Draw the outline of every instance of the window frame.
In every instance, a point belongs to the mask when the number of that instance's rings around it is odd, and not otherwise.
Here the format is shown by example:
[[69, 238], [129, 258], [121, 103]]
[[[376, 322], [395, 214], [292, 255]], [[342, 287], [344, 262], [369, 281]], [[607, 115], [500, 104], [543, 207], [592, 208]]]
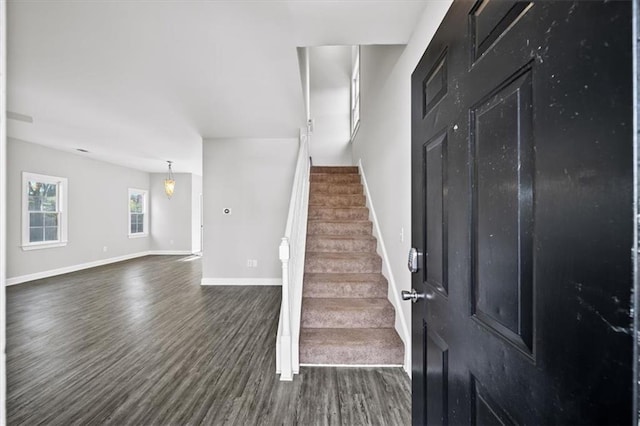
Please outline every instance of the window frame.
[[[128, 188], [127, 208], [128, 226], [127, 230], [129, 238], [140, 238], [147, 237], [149, 233], [148, 230], [148, 219], [149, 213], [148, 208], [149, 204], [148, 195], [148, 190], [135, 188]], [[132, 194], [143, 194], [143, 232], [131, 233], [131, 216], [132, 215], [130, 203]]]
[[[22, 196], [22, 232], [21, 247], [24, 251], [67, 246], [68, 241], [68, 182], [67, 178], [41, 174], [23, 171], [21, 188]], [[33, 242], [30, 241], [30, 219], [28, 186], [30, 181], [56, 185], [57, 208], [55, 212], [58, 214], [58, 240]]]
[[360, 118], [361, 104], [360, 100], [361, 96], [360, 71], [360, 46], [357, 46], [351, 77], [350, 92], [350, 108], [351, 140], [355, 137], [360, 125]]

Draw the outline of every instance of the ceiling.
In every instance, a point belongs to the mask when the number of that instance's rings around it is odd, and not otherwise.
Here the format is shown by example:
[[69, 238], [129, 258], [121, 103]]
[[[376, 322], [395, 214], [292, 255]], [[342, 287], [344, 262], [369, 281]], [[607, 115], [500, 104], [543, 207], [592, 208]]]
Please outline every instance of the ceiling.
[[8, 0], [7, 110], [34, 118], [32, 123], [8, 119], [8, 137], [75, 152], [77, 148], [88, 149], [86, 156], [150, 172], [165, 172], [165, 160], [173, 160], [175, 172], [202, 173], [202, 138], [272, 138], [295, 137], [305, 118], [296, 46], [406, 43], [427, 2], [394, 0], [193, 1], [184, 0], [22, 1]]

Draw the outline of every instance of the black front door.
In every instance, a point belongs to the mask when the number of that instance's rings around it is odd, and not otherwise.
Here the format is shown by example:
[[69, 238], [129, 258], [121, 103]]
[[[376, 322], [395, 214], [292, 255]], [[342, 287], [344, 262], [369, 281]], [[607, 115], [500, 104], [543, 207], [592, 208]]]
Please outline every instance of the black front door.
[[632, 276], [631, 253], [633, 228], [632, 199], [632, 95], [631, 2], [515, 2], [483, 0], [475, 2], [455, 1], [412, 76], [412, 243], [421, 253], [418, 272], [413, 275], [412, 287], [426, 296], [413, 305], [413, 418], [415, 424], [629, 424], [632, 420]]

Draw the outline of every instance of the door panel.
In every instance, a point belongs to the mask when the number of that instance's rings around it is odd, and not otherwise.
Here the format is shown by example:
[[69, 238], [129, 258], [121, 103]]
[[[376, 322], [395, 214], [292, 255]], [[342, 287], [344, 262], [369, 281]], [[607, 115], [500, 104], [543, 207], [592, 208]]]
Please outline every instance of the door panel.
[[449, 377], [448, 364], [448, 347], [444, 340], [433, 331], [430, 332], [425, 329], [425, 338], [427, 343], [426, 348], [427, 348], [425, 364], [427, 373], [426, 376], [426, 397], [427, 415], [428, 423], [448, 425], [448, 399], [449, 395], [448, 390]]
[[426, 199], [430, 201], [428, 208], [425, 208], [425, 230], [429, 237], [425, 239], [427, 243], [424, 255], [426, 283], [430, 285], [436, 290], [441, 291], [446, 295], [448, 289], [446, 272], [447, 268], [447, 234], [446, 211], [447, 149], [447, 134], [443, 133], [424, 145], [424, 161], [426, 173], [426, 180], [425, 184], [426, 192]]
[[528, 354], [533, 356], [532, 242], [533, 226], [533, 156], [532, 113], [533, 109], [531, 67], [527, 67], [509, 79], [478, 104], [470, 108], [471, 122], [469, 138], [471, 146], [471, 164], [475, 166], [472, 174], [474, 194], [472, 233], [473, 241], [472, 313], [477, 320]]
[[515, 423], [509, 416], [504, 409], [495, 402], [489, 393], [475, 377], [471, 376], [472, 395], [471, 404], [471, 425], [514, 425]]
[[423, 117], [430, 113], [437, 104], [444, 98], [447, 93], [448, 86], [447, 73], [447, 51], [445, 49], [433, 66], [429, 73], [427, 75], [423, 84], [423, 93], [422, 97], [423, 101]]
[[470, 36], [473, 49], [473, 63], [477, 60], [486, 52], [492, 48], [498, 41], [529, 9], [533, 4], [530, 2], [520, 2], [498, 1], [482, 0], [484, 1], [478, 1], [469, 13], [470, 29]]
[[516, 2], [485, 0], [474, 2], [455, 1], [412, 76], [412, 245], [424, 253], [420, 270], [411, 278], [414, 289], [431, 296], [413, 304], [413, 424], [627, 424], [631, 422], [632, 356], [631, 315], [632, 177], [631, 3], [625, 2]]

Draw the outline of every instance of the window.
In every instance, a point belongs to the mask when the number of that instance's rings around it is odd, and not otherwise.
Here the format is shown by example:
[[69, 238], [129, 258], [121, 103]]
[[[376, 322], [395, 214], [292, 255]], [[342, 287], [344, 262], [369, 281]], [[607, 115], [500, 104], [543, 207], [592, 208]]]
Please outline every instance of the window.
[[140, 237], [148, 235], [147, 196], [147, 190], [129, 189], [129, 237]]
[[351, 138], [355, 135], [358, 129], [360, 120], [360, 48], [359, 46], [355, 48], [355, 55], [351, 83]]
[[22, 250], [29, 250], [63, 246], [67, 244], [67, 179], [59, 177], [23, 172], [22, 177], [22, 197], [23, 201], [22, 210], [23, 214], [22, 229]]

